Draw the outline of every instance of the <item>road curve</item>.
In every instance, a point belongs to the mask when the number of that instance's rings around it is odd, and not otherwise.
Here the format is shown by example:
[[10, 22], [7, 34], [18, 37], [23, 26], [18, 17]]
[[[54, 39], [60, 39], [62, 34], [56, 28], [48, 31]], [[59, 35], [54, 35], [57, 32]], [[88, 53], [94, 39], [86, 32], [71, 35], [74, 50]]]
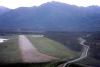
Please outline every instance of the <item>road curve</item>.
[[79, 38], [80, 42], [80, 43], [84, 48], [83, 52], [79, 58], [69, 61], [63, 65], [63, 67], [67, 67], [65, 66], [69, 63], [72, 63], [82, 59], [86, 57], [87, 57], [88, 52], [89, 48], [89, 46], [83, 44], [85, 43], [83, 42], [87, 41], [81, 38]]

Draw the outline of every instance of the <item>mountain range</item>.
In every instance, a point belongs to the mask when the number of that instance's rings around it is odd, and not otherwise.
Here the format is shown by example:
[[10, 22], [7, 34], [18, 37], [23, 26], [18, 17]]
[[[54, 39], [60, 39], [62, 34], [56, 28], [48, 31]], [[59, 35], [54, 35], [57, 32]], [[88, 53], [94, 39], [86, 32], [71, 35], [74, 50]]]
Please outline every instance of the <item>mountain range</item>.
[[1, 11], [1, 7], [0, 10], [0, 29], [26, 29], [39, 30], [43, 30], [47, 31], [51, 30], [55, 31], [53, 30], [66, 31], [100, 31], [100, 7], [98, 6], [93, 6], [83, 7], [79, 7], [75, 5], [65, 4], [66, 3], [54, 2], [55, 1], [51, 2], [45, 3], [39, 6], [27, 7], [20, 7], [16, 9], [8, 9], [2, 12]]
[[1, 6], [0, 7], [0, 16], [5, 13], [9, 11], [11, 9]]

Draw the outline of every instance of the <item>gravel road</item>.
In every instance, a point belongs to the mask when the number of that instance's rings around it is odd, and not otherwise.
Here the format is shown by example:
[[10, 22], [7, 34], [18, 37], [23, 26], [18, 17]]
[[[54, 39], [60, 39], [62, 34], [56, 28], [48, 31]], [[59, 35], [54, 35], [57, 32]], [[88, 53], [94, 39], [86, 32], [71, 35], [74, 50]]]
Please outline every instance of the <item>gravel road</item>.
[[81, 38], [79, 38], [80, 42], [80, 46], [81, 44], [84, 48], [84, 49], [80, 57], [76, 59], [66, 62], [62, 67], [67, 67], [65, 66], [69, 63], [72, 63], [80, 60], [86, 57], [87, 57], [88, 52], [89, 48], [90, 47], [84, 44], [85, 41], [87, 41]]

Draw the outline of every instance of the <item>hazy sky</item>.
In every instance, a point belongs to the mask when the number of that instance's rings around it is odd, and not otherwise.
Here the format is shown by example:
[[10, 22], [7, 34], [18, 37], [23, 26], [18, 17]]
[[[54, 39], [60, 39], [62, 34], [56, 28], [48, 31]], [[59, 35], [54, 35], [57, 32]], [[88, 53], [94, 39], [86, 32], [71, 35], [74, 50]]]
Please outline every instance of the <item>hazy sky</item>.
[[[43, 3], [50, 2], [53, 0], [0, 0], [0, 6], [4, 6], [10, 8], [15, 9], [15, 8], [23, 6], [26, 7], [34, 6], [34, 5], [38, 6]], [[100, 0], [54, 0], [52, 1], [57, 1], [70, 4], [79, 6], [83, 6], [96, 5], [100, 6]]]

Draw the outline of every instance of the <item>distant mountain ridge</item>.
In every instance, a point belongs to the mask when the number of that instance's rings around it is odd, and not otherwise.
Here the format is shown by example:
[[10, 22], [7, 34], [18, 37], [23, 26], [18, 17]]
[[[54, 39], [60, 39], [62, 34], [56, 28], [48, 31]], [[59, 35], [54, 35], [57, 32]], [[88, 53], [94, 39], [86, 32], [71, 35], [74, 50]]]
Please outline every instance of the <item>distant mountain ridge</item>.
[[[22, 7], [15, 9], [9, 11], [5, 13], [1, 16], [0, 17], [0, 29], [30, 29], [45, 30], [47, 31], [52, 30], [56, 30], [73, 31], [96, 31], [100, 30], [100, 28], [95, 26], [93, 21], [99, 19], [100, 17], [100, 7], [98, 6], [81, 7], [76, 6], [58, 2], [50, 2], [43, 4], [37, 7], [38, 6], [30, 7]], [[99, 21], [98, 24], [100, 23]]]
[[0, 15], [1, 15], [9, 11], [11, 9], [1, 6], [0, 7]]

